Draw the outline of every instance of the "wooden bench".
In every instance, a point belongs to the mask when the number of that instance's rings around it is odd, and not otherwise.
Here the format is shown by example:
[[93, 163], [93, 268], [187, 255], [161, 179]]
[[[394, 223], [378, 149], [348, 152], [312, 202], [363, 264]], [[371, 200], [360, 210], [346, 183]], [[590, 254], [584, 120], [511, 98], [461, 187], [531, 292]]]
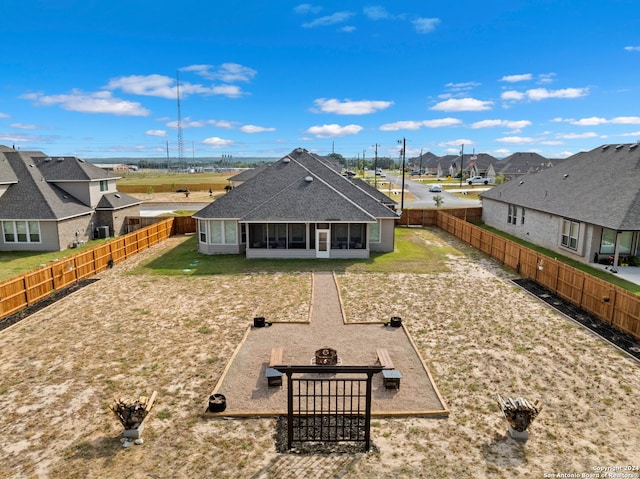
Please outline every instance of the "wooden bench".
[[393, 363], [387, 350], [385, 349], [376, 349], [377, 358], [377, 362], [385, 368], [382, 371], [383, 379], [383, 383], [386, 389], [400, 389], [400, 382], [402, 375], [399, 371], [395, 369]]
[[268, 387], [277, 386], [282, 386], [282, 379], [283, 373], [272, 367], [278, 365], [283, 365], [283, 347], [274, 347], [271, 351], [270, 361], [265, 373], [268, 383]]

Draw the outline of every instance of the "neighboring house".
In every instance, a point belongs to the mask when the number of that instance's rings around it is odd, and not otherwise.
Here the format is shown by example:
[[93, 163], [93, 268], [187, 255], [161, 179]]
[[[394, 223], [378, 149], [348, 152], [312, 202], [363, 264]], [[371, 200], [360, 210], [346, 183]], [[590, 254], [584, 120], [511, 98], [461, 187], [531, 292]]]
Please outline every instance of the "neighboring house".
[[442, 167], [447, 171], [449, 176], [454, 177], [459, 174], [461, 166], [464, 171], [464, 177], [483, 176], [488, 177], [494, 180], [496, 176], [490, 176], [490, 174], [495, 174], [495, 164], [498, 160], [491, 155], [484, 153], [466, 154], [462, 156], [462, 166], [460, 163], [461, 159], [461, 155], [446, 155], [440, 158]]
[[379, 192], [367, 184], [344, 177], [327, 159], [298, 148], [255, 175], [192, 216], [198, 221], [199, 251], [205, 254], [245, 254], [247, 258], [368, 258], [371, 252], [388, 252], [394, 250], [394, 227], [398, 214], [385, 204], [389, 199], [382, 200]]
[[538, 172], [553, 166], [553, 163], [548, 159], [534, 152], [518, 152], [508, 156], [496, 163], [494, 167], [498, 175], [504, 176], [505, 180], [515, 180], [526, 174]]
[[116, 190], [117, 176], [80, 159], [73, 157], [49, 157], [42, 152], [32, 151], [18, 151], [0, 144], [0, 221], [3, 233], [0, 239], [0, 251], [57, 251], [72, 247], [97, 236], [106, 237], [125, 233], [125, 216], [138, 216], [142, 201]]
[[640, 146], [636, 144], [604, 145], [588, 152], [577, 153], [551, 168], [532, 174], [523, 175], [517, 180], [506, 182], [480, 194], [483, 204], [482, 220], [488, 225], [538, 245], [585, 263], [600, 262], [608, 262], [612, 259], [638, 257], [640, 253]]

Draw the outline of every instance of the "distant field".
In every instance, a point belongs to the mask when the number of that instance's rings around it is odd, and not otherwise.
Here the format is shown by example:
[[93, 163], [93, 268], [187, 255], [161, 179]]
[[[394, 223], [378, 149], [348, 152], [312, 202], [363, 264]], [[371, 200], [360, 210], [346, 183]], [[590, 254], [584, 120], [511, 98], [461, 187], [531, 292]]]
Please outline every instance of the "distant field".
[[117, 187], [121, 192], [132, 194], [149, 192], [151, 190], [155, 192], [174, 192], [181, 189], [188, 189], [193, 192], [198, 191], [206, 191], [210, 189], [218, 192], [223, 191], [226, 186], [229, 185], [228, 178], [237, 174], [239, 171], [220, 173], [169, 173], [165, 171], [159, 172], [151, 170], [144, 170], [133, 173], [123, 173], [122, 178], [117, 181]]

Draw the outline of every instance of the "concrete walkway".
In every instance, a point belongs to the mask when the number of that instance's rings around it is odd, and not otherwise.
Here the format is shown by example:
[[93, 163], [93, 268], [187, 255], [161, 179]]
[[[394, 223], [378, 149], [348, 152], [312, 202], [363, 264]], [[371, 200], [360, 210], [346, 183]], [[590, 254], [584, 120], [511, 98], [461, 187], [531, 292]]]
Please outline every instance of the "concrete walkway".
[[[337, 286], [332, 272], [314, 273], [312, 305], [309, 324], [274, 323], [271, 327], [258, 328], [250, 327], [244, 340], [237, 350], [226, 371], [214, 389], [214, 393], [224, 394], [227, 400], [227, 408], [223, 416], [269, 416], [286, 414], [286, 377], [283, 387], [268, 387], [265, 372], [269, 361], [271, 348], [283, 346], [284, 350], [283, 363], [290, 365], [309, 365], [315, 356], [315, 351], [324, 347], [335, 348], [343, 365], [370, 365], [376, 362], [376, 348], [387, 348], [396, 368], [403, 374], [400, 390], [388, 390], [384, 388], [381, 374], [374, 376], [373, 385], [372, 411], [373, 415], [444, 415], [448, 412], [427, 371], [404, 327], [398, 328], [386, 327], [382, 323], [370, 324], [345, 324]], [[268, 322], [276, 318], [266, 318]]]

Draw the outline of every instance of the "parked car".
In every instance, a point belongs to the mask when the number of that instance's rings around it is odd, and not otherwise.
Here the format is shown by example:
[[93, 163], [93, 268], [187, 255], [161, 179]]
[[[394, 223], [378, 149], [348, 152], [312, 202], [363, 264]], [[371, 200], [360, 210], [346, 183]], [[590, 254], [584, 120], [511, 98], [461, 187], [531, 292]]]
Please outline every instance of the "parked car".
[[479, 176], [475, 176], [468, 179], [467, 182], [469, 185], [478, 184], [482, 184], [487, 185], [491, 182], [491, 178]]
[[415, 171], [411, 171], [410, 175], [413, 176], [417, 176], [425, 174], [425, 170], [413, 170]]
[[438, 184], [434, 184], [429, 187], [429, 191], [438, 193], [442, 192], [442, 186]]

